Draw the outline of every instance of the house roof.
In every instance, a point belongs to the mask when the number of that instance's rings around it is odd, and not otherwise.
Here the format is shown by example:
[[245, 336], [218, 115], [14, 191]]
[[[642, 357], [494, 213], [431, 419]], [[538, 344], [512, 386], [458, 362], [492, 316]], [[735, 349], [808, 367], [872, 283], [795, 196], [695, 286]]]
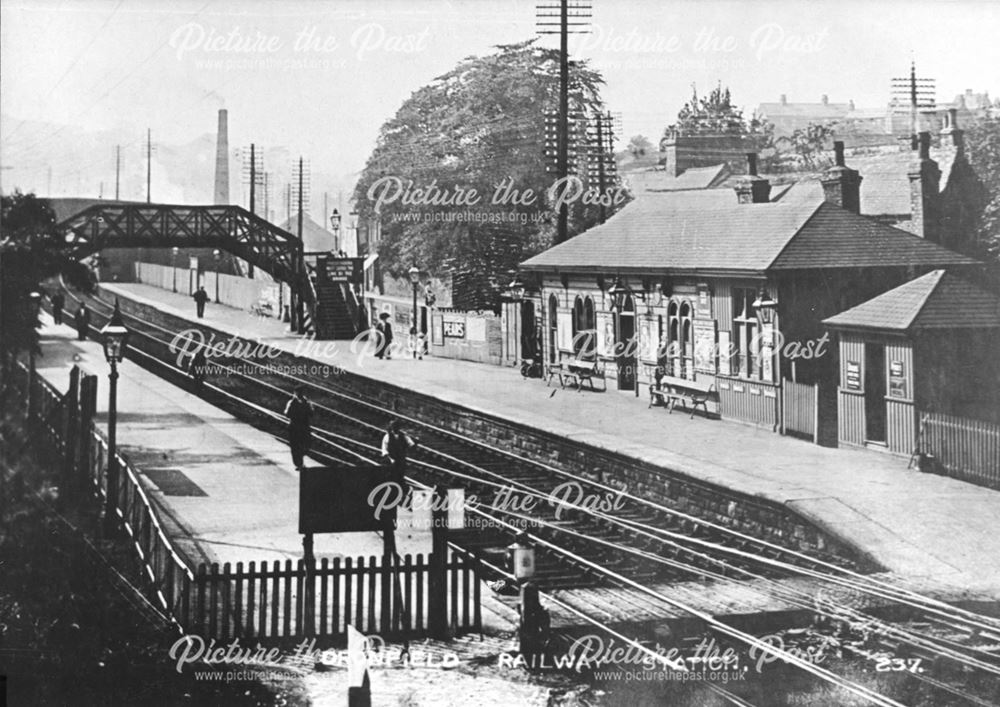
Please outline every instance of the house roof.
[[622, 175], [629, 183], [634, 193], [640, 193], [644, 191], [670, 191], [703, 190], [718, 186], [729, 174], [726, 164], [720, 164], [707, 167], [689, 168], [677, 176], [673, 176], [663, 169], [650, 169], [632, 172]]
[[126, 201], [118, 201], [111, 199], [102, 199], [75, 197], [58, 197], [45, 199], [55, 215], [56, 223], [60, 223], [95, 205], [107, 206], [125, 204], [146, 205], [146, 202]]
[[[847, 156], [847, 166], [858, 171], [862, 178], [860, 189], [860, 210], [862, 214], [873, 216], [909, 216], [911, 212], [910, 182], [908, 175], [914, 164], [915, 153], [893, 149], [872, 154]], [[822, 198], [823, 192], [818, 175], [810, 175], [784, 194], [782, 201], [797, 201]], [[936, 161], [941, 172], [940, 185], [942, 190], [947, 183], [957, 153], [953, 147], [942, 147], [934, 151], [930, 157]]]
[[603, 223], [520, 264], [523, 269], [539, 271], [566, 270], [672, 271], [715, 270], [762, 273], [767, 270], [866, 267], [909, 264], [931, 266], [970, 264], [977, 262], [925, 240], [824, 202], [739, 204], [730, 190], [707, 190], [702, 192], [650, 193], [634, 201]]
[[[302, 234], [303, 248], [305, 252], [311, 252], [330, 251], [335, 247], [336, 241], [335, 235], [318, 224], [303, 212], [303, 230]], [[298, 214], [296, 213], [278, 226], [294, 235], [298, 236]]]
[[855, 328], [902, 332], [964, 328], [1000, 328], [1000, 298], [951, 273], [938, 269], [825, 320], [824, 324], [834, 328]]
[[819, 118], [830, 117], [842, 117], [855, 108], [849, 103], [832, 103], [772, 102], [760, 104], [756, 112], [770, 118], [779, 117]]

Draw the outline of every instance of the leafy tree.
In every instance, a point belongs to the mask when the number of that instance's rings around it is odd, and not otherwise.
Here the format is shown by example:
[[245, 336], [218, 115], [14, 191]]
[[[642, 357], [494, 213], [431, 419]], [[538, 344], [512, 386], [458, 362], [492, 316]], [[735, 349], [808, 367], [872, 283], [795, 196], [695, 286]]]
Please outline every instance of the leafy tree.
[[54, 214], [44, 199], [17, 191], [0, 199], [0, 297], [0, 348], [5, 356], [35, 345], [35, 329], [38, 325], [37, 316], [31, 311], [29, 295], [33, 291], [41, 291], [41, 281], [66, 270], [74, 283], [85, 283], [85, 267], [68, 262], [62, 252]]
[[636, 135], [631, 138], [627, 147], [627, 152], [631, 154], [633, 158], [637, 159], [653, 152], [654, 147], [651, 141], [643, 135]]
[[977, 121], [970, 126], [965, 136], [965, 143], [969, 163], [983, 188], [982, 192], [984, 196], [974, 228], [976, 241], [982, 254], [994, 261], [1000, 261], [1000, 118], [993, 117]]
[[[379, 251], [385, 271], [399, 278], [415, 263], [433, 275], [453, 274], [457, 307], [494, 308], [512, 267], [551, 244], [556, 220], [552, 202], [547, 193], [555, 178], [554, 118], [558, 107], [559, 53], [535, 46], [534, 40], [500, 47], [492, 56], [466, 58], [450, 71], [414, 92], [382, 127], [376, 145], [356, 185], [354, 196], [361, 218], [378, 216], [383, 230]], [[602, 109], [599, 91], [604, 79], [582, 61], [570, 66], [570, 110], [579, 117], [572, 130], [582, 183], [596, 189], [595, 172], [589, 169], [587, 125], [579, 116], [593, 115]], [[569, 233], [579, 233], [597, 222], [600, 208], [579, 198], [569, 206]], [[507, 184], [523, 198], [529, 188], [535, 198], [527, 203], [492, 203], [496, 189]], [[474, 190], [479, 199], [471, 204], [470, 191]]]
[[[742, 152], [756, 152], [760, 154], [764, 163], [771, 157], [775, 147], [773, 124], [753, 114], [749, 119], [745, 118], [742, 111], [733, 104], [730, 88], [724, 88], [720, 83], [705, 97], [699, 98], [696, 86], [692, 85], [692, 98], [679, 111], [676, 123], [665, 129], [664, 140], [673, 135], [715, 135], [741, 138]], [[732, 161], [744, 163], [741, 156]]]
[[834, 134], [837, 123], [834, 121], [822, 124], [811, 123], [804, 128], [797, 128], [790, 136], [782, 137], [776, 141], [780, 152], [785, 145], [793, 152], [800, 165], [808, 169], [815, 169], [830, 159], [826, 156], [828, 151], [827, 147]]

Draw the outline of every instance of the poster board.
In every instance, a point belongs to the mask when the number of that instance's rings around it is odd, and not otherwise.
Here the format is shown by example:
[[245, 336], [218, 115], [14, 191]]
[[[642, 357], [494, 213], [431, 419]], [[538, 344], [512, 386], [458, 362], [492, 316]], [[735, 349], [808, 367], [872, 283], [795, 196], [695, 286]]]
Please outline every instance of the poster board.
[[761, 348], [760, 352], [761, 362], [761, 379], [767, 382], [774, 382], [774, 329], [772, 323], [767, 323], [763, 325], [761, 333]]
[[860, 362], [848, 361], [846, 363], [845, 388], [852, 390], [861, 390], [861, 379]]
[[433, 345], [442, 346], [444, 345], [443, 320], [443, 316], [439, 314], [434, 314], [431, 319], [431, 342]]
[[693, 325], [694, 347], [694, 364], [696, 372], [713, 374], [717, 373], [716, 360], [716, 321], [710, 321], [694, 320]]
[[615, 338], [614, 333], [614, 322], [613, 315], [609, 313], [603, 313], [597, 312], [595, 317], [597, 332], [597, 351], [599, 356], [605, 358], [613, 358]]
[[479, 317], [467, 317], [465, 324], [465, 336], [468, 341], [473, 342], [481, 343], [486, 341], [486, 320]]
[[466, 335], [466, 324], [464, 315], [446, 315], [443, 315], [443, 336], [447, 338], [465, 339]]
[[718, 331], [718, 344], [719, 348], [718, 359], [718, 371], [719, 375], [728, 376], [732, 376], [731, 363], [732, 351], [731, 332], [727, 331]]
[[572, 315], [572, 311], [557, 311], [557, 329], [558, 347], [560, 351], [573, 353], [573, 345], [573, 338]]
[[639, 351], [641, 360], [647, 363], [653, 364], [657, 364], [658, 342], [658, 321], [650, 319], [642, 319], [639, 323]]

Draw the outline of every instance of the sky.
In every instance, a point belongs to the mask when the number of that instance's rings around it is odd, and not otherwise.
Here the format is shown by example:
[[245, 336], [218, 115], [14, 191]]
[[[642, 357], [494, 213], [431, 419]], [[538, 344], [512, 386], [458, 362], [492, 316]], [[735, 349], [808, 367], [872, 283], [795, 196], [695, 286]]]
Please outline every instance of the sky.
[[[490, 53], [495, 45], [522, 41], [535, 35], [536, 2], [513, 0], [247, 0], [1, 0], [0, 9], [0, 178], [4, 190], [38, 183], [50, 167], [55, 191], [96, 193], [96, 182], [114, 180], [114, 144], [122, 142], [133, 163], [139, 160], [147, 127], [158, 145], [183, 145], [215, 133], [218, 108], [228, 108], [231, 147], [258, 143], [306, 157], [323, 181], [312, 189], [348, 190], [373, 147], [380, 127], [414, 91], [450, 69], [464, 57]], [[909, 1], [799, 0], [724, 2], [720, 0], [594, 0], [588, 33], [572, 37], [570, 52], [604, 74], [607, 108], [621, 115], [623, 138], [642, 133], [656, 142], [696, 86], [702, 94], [721, 81], [747, 113], [785, 93], [790, 101], [818, 102], [825, 93], [833, 103], [852, 99], [858, 107], [878, 108], [888, 103], [890, 78], [907, 75], [912, 58], [920, 76], [937, 79], [938, 100], [949, 101], [966, 88], [1000, 97], [1000, 2], [980, 0]], [[204, 171], [210, 185], [211, 160], [191, 168]], [[539, 41], [555, 47], [558, 39], [548, 35]]]

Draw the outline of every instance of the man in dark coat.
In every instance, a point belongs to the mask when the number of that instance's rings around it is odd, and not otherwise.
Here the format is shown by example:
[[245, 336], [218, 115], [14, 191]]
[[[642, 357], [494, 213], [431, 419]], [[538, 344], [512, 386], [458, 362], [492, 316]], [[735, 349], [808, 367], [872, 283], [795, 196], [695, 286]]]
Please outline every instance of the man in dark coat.
[[311, 440], [311, 423], [312, 405], [306, 396], [305, 388], [301, 386], [295, 389], [294, 395], [286, 406], [284, 414], [289, 419], [289, 440], [293, 462], [295, 468], [301, 470], [304, 465], [304, 456], [308, 451]]
[[55, 324], [62, 324], [62, 314], [65, 303], [65, 299], [61, 291], [58, 291], [51, 296], [50, 300], [52, 308], [53, 319]]
[[90, 322], [90, 314], [85, 303], [81, 303], [74, 317], [76, 326], [78, 333], [78, 340], [82, 341], [87, 339]]
[[407, 463], [407, 456], [410, 450], [417, 446], [418, 442], [401, 430], [398, 420], [392, 419], [383, 438], [381, 448], [383, 463], [387, 465], [390, 471], [390, 480], [406, 489], [405, 478]]
[[203, 286], [200, 286], [196, 292], [192, 296], [196, 303], [197, 315], [198, 318], [203, 318], [206, 303], [209, 297]]
[[393, 339], [393, 335], [392, 326], [389, 320], [391, 316], [386, 312], [382, 312], [379, 316], [379, 322], [376, 327], [377, 343], [375, 355], [379, 358], [391, 359], [391, 346]]

